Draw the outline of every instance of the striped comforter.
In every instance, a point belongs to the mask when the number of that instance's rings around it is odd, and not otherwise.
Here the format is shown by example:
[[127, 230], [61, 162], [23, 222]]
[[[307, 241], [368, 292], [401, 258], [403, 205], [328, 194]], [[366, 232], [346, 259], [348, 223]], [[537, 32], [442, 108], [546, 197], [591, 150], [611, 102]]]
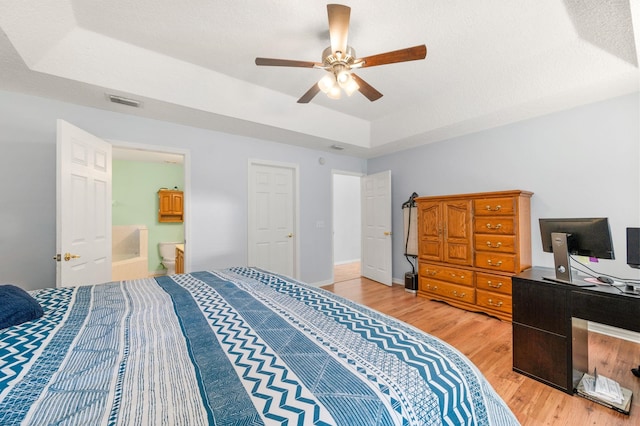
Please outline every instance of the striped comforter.
[[43, 318], [0, 331], [0, 424], [147, 425], [243, 425], [247, 424], [318, 425], [410, 425], [443, 424], [456, 425], [517, 424], [516, 418], [479, 372], [463, 355], [447, 344], [408, 325], [324, 291], [252, 267], [221, 270], [71, 288], [44, 289], [34, 294], [45, 310]]

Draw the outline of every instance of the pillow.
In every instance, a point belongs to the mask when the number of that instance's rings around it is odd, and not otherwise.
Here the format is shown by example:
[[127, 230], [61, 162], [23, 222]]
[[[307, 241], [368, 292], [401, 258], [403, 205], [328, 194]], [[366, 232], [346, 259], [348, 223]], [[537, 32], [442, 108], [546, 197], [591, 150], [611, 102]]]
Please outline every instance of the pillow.
[[16, 325], [39, 318], [44, 314], [43, 310], [39, 303], [30, 295], [24, 290], [16, 286], [10, 284], [0, 285], [0, 330], [11, 326]]

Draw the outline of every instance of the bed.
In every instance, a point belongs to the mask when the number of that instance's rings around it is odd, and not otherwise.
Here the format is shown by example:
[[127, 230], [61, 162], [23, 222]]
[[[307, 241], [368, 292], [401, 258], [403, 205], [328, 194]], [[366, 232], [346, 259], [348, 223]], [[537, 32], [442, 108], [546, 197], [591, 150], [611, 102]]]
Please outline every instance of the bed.
[[318, 288], [255, 268], [238, 267], [225, 269], [76, 287], [43, 289], [31, 294], [45, 313], [39, 318], [0, 330], [0, 424], [149, 425], [236, 425], [271, 424], [294, 425], [421, 425], [432, 424], [518, 425], [517, 419], [474, 365], [452, 346], [409, 325]]

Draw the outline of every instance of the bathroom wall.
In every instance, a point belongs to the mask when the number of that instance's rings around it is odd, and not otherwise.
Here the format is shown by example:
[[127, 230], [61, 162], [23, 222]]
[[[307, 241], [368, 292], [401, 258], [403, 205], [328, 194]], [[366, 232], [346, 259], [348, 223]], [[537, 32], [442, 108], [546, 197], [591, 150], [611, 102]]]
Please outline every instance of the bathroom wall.
[[184, 189], [184, 167], [180, 164], [174, 164], [118, 160], [113, 160], [112, 193], [112, 217], [113, 225], [146, 225], [149, 231], [148, 245], [149, 249], [148, 258], [148, 269], [150, 274], [161, 273], [163, 270], [157, 244], [165, 241], [184, 241], [184, 223], [158, 223], [158, 197], [157, 192], [159, 188]]

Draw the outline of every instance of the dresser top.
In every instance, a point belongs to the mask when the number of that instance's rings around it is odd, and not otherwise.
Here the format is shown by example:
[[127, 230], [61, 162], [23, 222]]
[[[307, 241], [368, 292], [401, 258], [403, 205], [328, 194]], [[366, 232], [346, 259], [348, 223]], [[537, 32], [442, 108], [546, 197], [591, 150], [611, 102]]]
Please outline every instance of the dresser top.
[[467, 199], [474, 198], [491, 198], [510, 197], [517, 196], [529, 198], [533, 195], [533, 192], [526, 191], [522, 190], [509, 190], [505, 191], [486, 192], [476, 193], [457, 194], [445, 195], [433, 195], [417, 197], [416, 201], [422, 200], [437, 199], [446, 199], [463, 198]]

